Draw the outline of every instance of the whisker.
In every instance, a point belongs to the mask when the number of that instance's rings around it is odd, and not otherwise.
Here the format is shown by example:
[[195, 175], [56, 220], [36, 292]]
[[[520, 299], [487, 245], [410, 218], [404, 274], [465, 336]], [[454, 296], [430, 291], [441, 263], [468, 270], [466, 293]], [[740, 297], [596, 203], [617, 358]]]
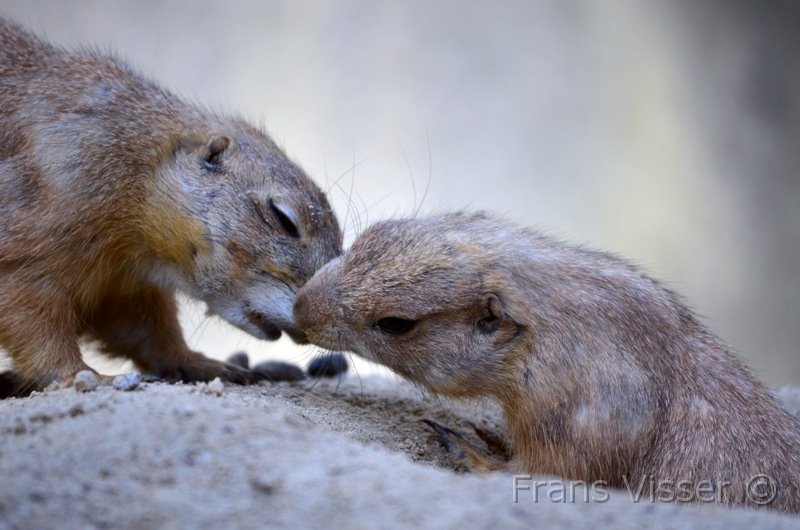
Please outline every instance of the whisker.
[[408, 173], [409, 178], [411, 182], [413, 197], [413, 205], [412, 212], [416, 211], [417, 201], [417, 193], [415, 180], [410, 162], [405, 150], [402, 144], [398, 138], [399, 147], [403, 156]]
[[416, 218], [419, 214], [427, 197], [430, 187], [432, 179], [432, 153], [430, 143], [430, 138], [429, 133], [426, 129], [426, 140], [428, 155], [428, 172], [426, 184], [420, 203], [417, 207], [414, 213], [413, 217]]
[[[359, 166], [369, 160], [369, 156], [356, 162], [349, 168], [343, 172], [332, 181], [325, 192], [327, 196], [334, 187], [349, 173], [355, 170]], [[327, 178], [327, 168], [325, 168], [326, 174]]]
[[358, 371], [358, 369], [354, 361], [352, 352], [346, 352], [348, 359], [350, 363], [353, 367], [353, 369], [356, 374], [358, 380], [359, 380], [360, 392], [362, 399], [364, 396], [363, 382]]

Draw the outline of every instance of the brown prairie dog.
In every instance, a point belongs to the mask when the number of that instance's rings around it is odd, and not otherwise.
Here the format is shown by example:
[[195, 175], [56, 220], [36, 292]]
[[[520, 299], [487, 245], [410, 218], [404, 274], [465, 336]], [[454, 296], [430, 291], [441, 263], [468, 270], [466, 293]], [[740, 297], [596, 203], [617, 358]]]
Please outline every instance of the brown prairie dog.
[[341, 252], [341, 232], [324, 194], [265, 134], [237, 118], [221, 115], [187, 103], [108, 56], [93, 52], [73, 53], [51, 46], [11, 23], [0, 19], [0, 343], [11, 355], [16, 373], [32, 385], [56, 378], [66, 380], [85, 367], [77, 343], [83, 335], [100, 341], [106, 354], [132, 359], [140, 370], [171, 378], [206, 380], [218, 377], [245, 383], [254, 375], [188, 350], [179, 327], [174, 292], [178, 289], [208, 304], [211, 311], [257, 338], [276, 339], [282, 330], [303, 341], [293, 322], [292, 303], [297, 290], [320, 266]]
[[767, 475], [778, 487], [770, 508], [800, 512], [800, 427], [718, 338], [705, 328], [676, 295], [626, 262], [608, 254], [568, 245], [490, 216], [457, 213], [424, 219], [385, 221], [368, 228], [350, 250], [321, 269], [299, 292], [294, 308], [296, 321], [311, 342], [326, 348], [348, 350], [382, 364], [434, 392], [453, 397], [491, 397], [502, 406], [512, 458], [506, 469], [516, 472], [553, 475], [617, 486], [685, 480], [693, 487], [708, 480], [724, 504], [760, 504], [765, 497], [749, 496], [746, 490], [753, 476]]

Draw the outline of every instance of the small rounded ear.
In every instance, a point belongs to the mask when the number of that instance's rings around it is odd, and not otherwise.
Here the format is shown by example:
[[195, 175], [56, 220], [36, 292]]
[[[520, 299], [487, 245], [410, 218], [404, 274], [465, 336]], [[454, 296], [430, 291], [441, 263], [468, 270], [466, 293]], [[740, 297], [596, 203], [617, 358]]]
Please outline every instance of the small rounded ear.
[[220, 135], [211, 138], [205, 145], [202, 155], [204, 163], [207, 169], [212, 170], [218, 170], [221, 164], [223, 154], [230, 144], [230, 138]]
[[494, 333], [504, 324], [513, 323], [508, 314], [501, 301], [495, 293], [489, 293], [484, 296], [483, 305], [477, 325], [480, 332], [486, 334]]

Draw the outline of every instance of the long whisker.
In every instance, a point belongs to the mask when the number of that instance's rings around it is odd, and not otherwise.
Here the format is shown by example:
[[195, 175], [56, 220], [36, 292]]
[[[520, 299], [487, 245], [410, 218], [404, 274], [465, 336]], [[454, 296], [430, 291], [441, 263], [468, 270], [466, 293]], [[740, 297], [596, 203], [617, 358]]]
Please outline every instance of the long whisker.
[[405, 150], [398, 137], [398, 142], [400, 150], [403, 156], [408, 173], [409, 178], [411, 183], [413, 196], [413, 207], [412, 211], [416, 211], [417, 201], [417, 193], [415, 180], [413, 172], [409, 159]]
[[428, 131], [426, 131], [426, 139], [428, 155], [428, 172], [426, 184], [421, 200], [414, 213], [413, 217], [416, 218], [419, 214], [423, 206], [428, 194], [430, 187], [432, 179], [432, 154], [430, 142], [430, 137]]

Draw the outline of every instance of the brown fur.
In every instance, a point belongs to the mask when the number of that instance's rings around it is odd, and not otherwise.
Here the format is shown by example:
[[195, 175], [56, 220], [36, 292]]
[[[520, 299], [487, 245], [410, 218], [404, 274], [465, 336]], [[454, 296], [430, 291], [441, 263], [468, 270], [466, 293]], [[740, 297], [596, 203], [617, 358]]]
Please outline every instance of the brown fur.
[[[694, 487], [706, 480], [718, 485], [722, 503], [749, 504], [745, 489], [749, 478], [762, 473], [774, 478], [779, 488], [771, 508], [800, 512], [800, 430], [797, 423], [715, 335], [711, 334], [677, 296], [627, 262], [601, 252], [571, 246], [484, 215], [451, 214], [425, 219], [385, 221], [368, 229], [345, 255], [324, 266], [300, 292], [295, 303], [295, 319], [311, 341], [325, 348], [350, 350], [383, 364], [437, 393], [457, 397], [494, 397], [503, 407], [512, 457], [508, 469], [518, 472], [555, 475], [615, 486], [647, 484], [688, 479]], [[407, 331], [394, 335], [381, 328], [389, 316], [417, 322]]]
[[204, 380], [218, 376], [244, 383], [251, 375], [188, 350], [180, 331], [174, 295], [176, 288], [208, 303], [211, 311], [257, 337], [275, 339], [282, 329], [302, 340], [292, 321], [291, 305], [297, 289], [323, 264], [341, 252], [341, 233], [324, 194], [266, 135], [239, 119], [220, 115], [182, 101], [113, 58], [91, 51], [73, 53], [51, 46], [9, 22], [0, 22], [0, 344], [12, 356], [16, 373], [29, 382], [68, 378], [85, 368], [77, 343], [82, 336], [101, 340], [105, 353], [132, 359], [140, 369], [166, 377]]

